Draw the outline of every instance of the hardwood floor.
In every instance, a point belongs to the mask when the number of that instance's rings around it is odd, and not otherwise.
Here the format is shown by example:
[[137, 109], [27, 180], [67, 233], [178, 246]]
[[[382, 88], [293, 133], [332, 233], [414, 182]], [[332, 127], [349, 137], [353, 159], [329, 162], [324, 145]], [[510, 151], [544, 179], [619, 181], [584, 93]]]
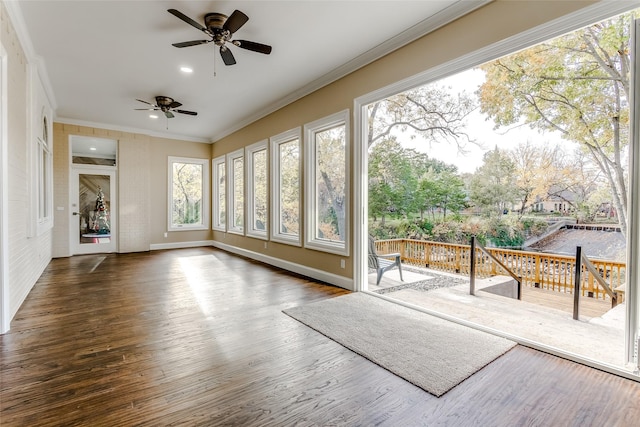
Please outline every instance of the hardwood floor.
[[109, 426], [208, 425], [255, 426], [370, 426], [633, 426], [640, 420], [640, 384], [521, 346], [517, 347], [438, 399], [281, 313], [284, 308], [343, 295], [346, 291], [208, 247], [123, 255], [95, 255], [53, 260], [15, 317], [10, 332], [0, 337], [0, 426]]

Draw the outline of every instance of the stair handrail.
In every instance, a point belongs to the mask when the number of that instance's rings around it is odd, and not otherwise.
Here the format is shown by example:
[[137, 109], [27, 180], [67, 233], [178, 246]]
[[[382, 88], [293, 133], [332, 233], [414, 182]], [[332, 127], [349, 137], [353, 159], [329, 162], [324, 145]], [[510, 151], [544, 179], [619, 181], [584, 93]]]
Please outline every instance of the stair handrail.
[[470, 244], [470, 295], [475, 295], [475, 266], [476, 262], [475, 255], [475, 250], [478, 249], [496, 263], [512, 277], [517, 283], [517, 299], [521, 301], [522, 293], [522, 278], [513, 272], [481, 244], [477, 240], [476, 236], [472, 236]]
[[574, 286], [574, 303], [573, 316], [574, 320], [579, 320], [579, 299], [581, 280], [581, 276], [582, 264], [586, 267], [588, 271], [596, 280], [596, 281], [605, 291], [611, 298], [613, 309], [618, 303], [617, 293], [612, 290], [600, 273], [589, 259], [582, 252], [581, 246], [576, 246], [576, 256], [575, 269], [576, 267]]

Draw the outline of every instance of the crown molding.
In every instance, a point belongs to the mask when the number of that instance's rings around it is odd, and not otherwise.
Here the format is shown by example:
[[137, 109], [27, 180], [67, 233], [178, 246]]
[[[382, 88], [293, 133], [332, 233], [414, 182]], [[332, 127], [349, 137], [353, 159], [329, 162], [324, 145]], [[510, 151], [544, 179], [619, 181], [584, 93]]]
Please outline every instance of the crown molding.
[[20, 43], [27, 59], [27, 62], [37, 69], [38, 75], [50, 104], [54, 112], [57, 108], [57, 104], [55, 96], [43, 58], [35, 53], [35, 50], [27, 29], [22, 12], [19, 1], [4, 1], [2, 2], [6, 9], [11, 23], [17, 35], [18, 40]]
[[57, 123], [73, 125], [107, 130], [130, 133], [145, 135], [159, 138], [179, 140], [189, 142], [207, 143], [208, 144], [212, 142], [209, 139], [186, 136], [185, 135], [151, 131], [147, 129], [143, 129], [96, 122], [85, 121], [61, 117], [57, 117], [53, 120]]
[[271, 104], [232, 126], [212, 136], [211, 142], [217, 141], [274, 112], [344, 77], [398, 49], [487, 4], [496, 0], [459, 0], [454, 4], [435, 14], [371, 49], [321, 77], [313, 81], [276, 102]]

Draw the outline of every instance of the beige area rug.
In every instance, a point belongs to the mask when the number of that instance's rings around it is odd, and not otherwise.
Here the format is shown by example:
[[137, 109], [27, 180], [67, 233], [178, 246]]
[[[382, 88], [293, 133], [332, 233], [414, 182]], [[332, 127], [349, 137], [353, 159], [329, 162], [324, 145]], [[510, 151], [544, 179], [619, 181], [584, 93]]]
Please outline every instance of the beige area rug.
[[358, 292], [306, 305], [287, 309], [283, 312], [342, 345], [430, 393], [439, 397], [515, 346], [515, 342], [435, 317], [361, 292]]

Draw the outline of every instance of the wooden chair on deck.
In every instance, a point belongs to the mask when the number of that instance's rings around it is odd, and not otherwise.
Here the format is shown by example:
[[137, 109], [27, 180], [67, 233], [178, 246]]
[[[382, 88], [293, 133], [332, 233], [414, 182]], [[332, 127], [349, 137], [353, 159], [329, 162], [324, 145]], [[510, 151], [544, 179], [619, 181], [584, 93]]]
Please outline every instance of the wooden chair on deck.
[[368, 265], [369, 268], [376, 270], [377, 276], [376, 286], [380, 284], [383, 273], [397, 266], [398, 267], [401, 281], [404, 281], [402, 276], [401, 257], [400, 253], [377, 254], [375, 242], [372, 236], [369, 236]]

